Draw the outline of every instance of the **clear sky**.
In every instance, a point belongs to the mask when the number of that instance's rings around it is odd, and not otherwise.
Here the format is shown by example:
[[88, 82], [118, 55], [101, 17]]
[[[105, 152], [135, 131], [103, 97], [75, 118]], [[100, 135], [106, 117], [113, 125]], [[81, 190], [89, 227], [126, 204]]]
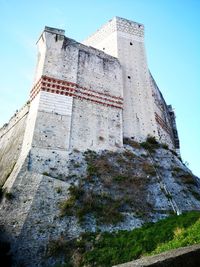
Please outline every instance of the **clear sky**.
[[145, 25], [145, 40], [148, 63], [151, 71], [168, 104], [172, 104], [175, 109], [181, 146], [181, 153], [183, 160], [188, 162], [191, 170], [200, 177], [200, 99], [200, 0], [53, 0], [36, 0], [32, 1], [18, 0], [0, 0], [0, 30], [1, 34], [0, 49], [0, 125], [8, 121], [15, 111], [21, 107], [27, 100], [32, 84], [37, 55], [36, 42], [45, 25], [65, 29], [67, 36], [80, 41], [89, 35], [114, 16], [120, 16], [141, 23]]

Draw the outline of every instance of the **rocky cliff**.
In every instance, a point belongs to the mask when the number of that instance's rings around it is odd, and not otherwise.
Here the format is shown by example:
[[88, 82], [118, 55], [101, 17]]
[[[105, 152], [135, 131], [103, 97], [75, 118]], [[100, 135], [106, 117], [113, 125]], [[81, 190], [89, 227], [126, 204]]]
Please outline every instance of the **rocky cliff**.
[[[0, 211], [0, 223], [11, 244], [14, 263], [13, 266], [18, 266], [19, 261], [24, 266], [52, 266], [56, 263], [56, 259], [48, 256], [48, 247], [51, 241], [63, 237], [67, 240], [77, 237], [84, 232], [128, 230], [141, 226], [145, 222], [156, 221], [173, 213], [180, 214], [184, 211], [195, 210], [200, 210], [200, 185], [199, 180], [182, 162], [176, 153], [168, 149], [167, 145], [158, 143], [154, 138], [148, 137], [146, 142], [138, 143], [130, 139], [124, 139], [124, 147], [115, 152], [107, 151], [94, 152], [89, 150], [82, 152], [75, 150], [69, 152], [67, 166], [69, 172], [65, 175], [58, 175], [59, 170], [51, 167], [49, 172], [39, 173], [31, 171], [31, 164], [35, 164], [27, 157], [22, 163], [18, 154], [10, 150], [11, 160], [7, 160], [9, 153], [2, 154], [2, 163], [6, 162], [5, 168], [8, 169], [9, 163], [13, 165], [13, 156], [15, 156], [16, 165], [2, 182], [3, 184]], [[13, 132], [13, 142], [19, 144], [13, 146], [14, 151], [19, 150], [21, 142]], [[10, 146], [9, 142], [5, 142], [4, 147]], [[20, 131], [23, 136], [23, 124]], [[26, 114], [21, 120], [25, 119]]]

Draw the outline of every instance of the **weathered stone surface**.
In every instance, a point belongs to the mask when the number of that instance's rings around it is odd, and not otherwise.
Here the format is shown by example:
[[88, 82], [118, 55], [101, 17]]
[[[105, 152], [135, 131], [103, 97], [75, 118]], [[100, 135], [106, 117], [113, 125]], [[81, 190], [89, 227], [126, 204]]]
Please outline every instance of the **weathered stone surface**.
[[147, 266], [158, 267], [195, 267], [200, 266], [200, 245], [192, 245], [194, 246], [190, 246], [177, 249], [162, 253], [158, 255], [146, 257], [130, 262], [114, 266], [112, 267], [143, 267]]
[[21, 152], [21, 151], [24, 135], [26, 124], [27, 116], [29, 108], [27, 104], [18, 112], [12, 117], [8, 124], [7, 124], [3, 127], [0, 130], [0, 186], [2, 186], [13, 170], [16, 163]]
[[[189, 210], [198, 210], [200, 206], [199, 201], [193, 194], [194, 190], [198, 194], [199, 187], [198, 179], [191, 175], [189, 184], [172, 171], [174, 167], [179, 168], [179, 174], [188, 174], [189, 170], [182, 164], [180, 160], [169, 151], [161, 148], [156, 151], [152, 158], [148, 156], [143, 148], [134, 148], [125, 144], [125, 148], [115, 152], [104, 151], [96, 154], [100, 158], [95, 162], [100, 169], [98, 171], [102, 175], [94, 174], [91, 183], [88, 179], [87, 166], [91, 163], [86, 161], [84, 153], [76, 151], [69, 153], [66, 168], [62, 162], [60, 162], [60, 168], [63, 165], [62, 175], [59, 174], [59, 165], [53, 157], [49, 163], [41, 160], [44, 164], [37, 165], [37, 150], [32, 156], [32, 162], [27, 157], [21, 167], [18, 162], [13, 172], [7, 180], [5, 186], [13, 198], [9, 200], [4, 197], [1, 203], [0, 210], [0, 225], [4, 225], [4, 228], [12, 244], [12, 251], [16, 265], [20, 262], [27, 266], [50, 266], [55, 263], [55, 259], [45, 257], [48, 243], [59, 238], [63, 235], [68, 238], [73, 238], [78, 237], [80, 233], [87, 231], [92, 232], [97, 230], [104, 231], [130, 230], [136, 227], [140, 227], [144, 222], [151, 221], [156, 221], [169, 215], [173, 210], [172, 201], [177, 204], [178, 211]], [[105, 224], [97, 225], [95, 218], [89, 213], [85, 224], [81, 225], [75, 215], [61, 216], [60, 203], [70, 198], [68, 189], [72, 185], [77, 185], [81, 184], [87, 195], [92, 192], [103, 196], [108, 193], [109, 187], [109, 196], [115, 200], [120, 199], [126, 202], [127, 196], [132, 203], [129, 208], [124, 208], [122, 212], [124, 219], [115, 224]], [[156, 169], [160, 171], [161, 180], [159, 180], [152, 168], [151, 159], [159, 161], [160, 167], [158, 167], [158, 162]], [[124, 175], [124, 181], [114, 182], [116, 175]], [[39, 173], [46, 165], [49, 172], [46, 176]], [[33, 163], [35, 169], [40, 166], [39, 172], [31, 171]], [[51, 168], [53, 161], [57, 164], [58, 170]], [[167, 177], [172, 180], [168, 185], [167, 181]], [[129, 174], [131, 178], [131, 181], [126, 180]], [[68, 171], [64, 177], [65, 168]], [[167, 188], [163, 191], [163, 185]]]

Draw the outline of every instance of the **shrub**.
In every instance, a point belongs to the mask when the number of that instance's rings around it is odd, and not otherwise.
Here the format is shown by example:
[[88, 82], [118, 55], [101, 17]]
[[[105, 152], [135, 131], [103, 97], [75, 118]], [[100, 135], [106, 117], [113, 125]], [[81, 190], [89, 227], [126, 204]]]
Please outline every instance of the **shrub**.
[[167, 150], [169, 149], [169, 146], [166, 144], [161, 144], [161, 147]]
[[60, 215], [61, 217], [66, 215], [71, 216], [69, 215], [73, 215], [72, 207], [73, 208], [75, 204], [76, 199], [75, 201], [75, 198], [71, 197], [69, 199], [62, 201], [59, 205], [60, 211]]
[[140, 143], [140, 146], [152, 153], [153, 153], [156, 151], [154, 150], [160, 147], [160, 145], [156, 139], [155, 137], [151, 136], [147, 136], [147, 138], [145, 142]]
[[153, 136], [149, 136], [151, 135], [147, 136], [146, 142], [150, 143], [148, 144], [158, 145], [158, 143], [155, 137]]
[[142, 142], [140, 143], [141, 147], [142, 147], [147, 150], [149, 150], [154, 151], [151, 145], [152, 144], [150, 144], [147, 142]]
[[81, 185], [79, 184], [80, 185], [75, 186], [77, 185], [73, 185], [69, 187], [69, 191], [71, 196], [76, 199], [79, 199], [81, 195], [82, 196], [84, 193], [84, 191]]
[[42, 174], [46, 176], [50, 176], [51, 175], [47, 172], [43, 172]]

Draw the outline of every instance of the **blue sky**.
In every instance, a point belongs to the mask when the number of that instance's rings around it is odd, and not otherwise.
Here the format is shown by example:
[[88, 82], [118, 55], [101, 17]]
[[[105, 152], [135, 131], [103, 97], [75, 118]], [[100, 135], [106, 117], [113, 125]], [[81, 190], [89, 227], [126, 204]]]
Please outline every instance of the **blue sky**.
[[81, 41], [114, 16], [120, 16], [141, 23], [145, 25], [145, 40], [148, 63], [151, 71], [168, 104], [172, 104], [175, 109], [179, 134], [181, 145], [181, 153], [183, 160], [188, 162], [191, 170], [200, 177], [200, 162], [199, 160], [200, 140], [200, 36], [199, 32], [200, 22], [200, 0], [83, 0], [57, 0], [53, 1], [49, 0], [36, 0], [32, 1], [16, 0], [0, 0], [0, 29], [1, 33], [0, 52], [0, 71], [1, 75], [0, 84], [0, 125], [8, 121], [15, 111], [21, 107], [27, 100], [32, 84], [35, 68], [37, 51], [35, 44], [39, 36], [45, 25], [65, 29], [67, 36], [75, 39]]

